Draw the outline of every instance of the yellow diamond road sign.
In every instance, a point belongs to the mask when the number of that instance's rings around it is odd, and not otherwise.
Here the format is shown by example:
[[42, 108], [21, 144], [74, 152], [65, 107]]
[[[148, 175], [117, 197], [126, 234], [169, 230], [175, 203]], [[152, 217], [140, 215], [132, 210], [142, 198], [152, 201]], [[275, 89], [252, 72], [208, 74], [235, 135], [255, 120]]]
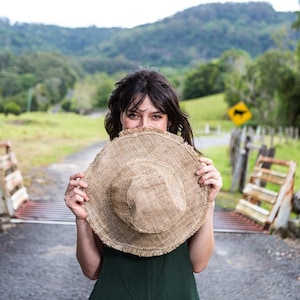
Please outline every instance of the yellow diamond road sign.
[[244, 102], [242, 101], [231, 107], [228, 111], [228, 115], [237, 127], [241, 125], [253, 117], [251, 113]]

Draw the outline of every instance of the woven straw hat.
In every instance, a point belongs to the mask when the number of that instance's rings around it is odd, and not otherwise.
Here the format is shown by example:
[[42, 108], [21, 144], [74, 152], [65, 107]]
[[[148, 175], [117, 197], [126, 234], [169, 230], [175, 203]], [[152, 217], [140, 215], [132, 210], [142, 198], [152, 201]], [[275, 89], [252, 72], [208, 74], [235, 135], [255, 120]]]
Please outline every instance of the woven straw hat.
[[198, 178], [195, 173], [200, 167], [196, 151], [179, 136], [156, 129], [144, 128], [121, 131], [120, 136], [105, 145], [85, 172], [85, 180], [88, 185], [86, 192], [90, 200], [86, 204], [87, 220], [94, 231], [103, 243], [110, 247], [124, 252], [146, 257], [162, 255], [170, 252], [178, 247], [196, 232], [204, 222], [208, 207], [207, 187], [201, 188], [198, 183]]

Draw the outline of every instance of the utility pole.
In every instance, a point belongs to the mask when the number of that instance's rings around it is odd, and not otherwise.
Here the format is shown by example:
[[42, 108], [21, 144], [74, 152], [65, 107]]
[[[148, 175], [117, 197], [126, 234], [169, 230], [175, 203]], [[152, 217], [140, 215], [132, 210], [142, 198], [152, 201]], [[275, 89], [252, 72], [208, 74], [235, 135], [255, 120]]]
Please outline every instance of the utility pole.
[[31, 112], [32, 97], [33, 91], [31, 87], [28, 91], [27, 103], [27, 107], [26, 112]]

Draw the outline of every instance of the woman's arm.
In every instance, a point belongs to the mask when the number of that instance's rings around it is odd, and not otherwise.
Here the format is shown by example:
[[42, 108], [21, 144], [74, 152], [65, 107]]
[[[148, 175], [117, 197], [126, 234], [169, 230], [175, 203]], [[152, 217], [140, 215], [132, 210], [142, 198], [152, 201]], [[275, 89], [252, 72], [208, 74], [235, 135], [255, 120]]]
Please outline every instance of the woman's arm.
[[208, 196], [209, 206], [204, 224], [201, 227], [194, 236], [190, 238], [189, 245], [189, 252], [193, 270], [194, 272], [199, 273], [207, 267], [209, 260], [213, 253], [215, 244], [214, 237], [213, 218], [215, 203], [214, 201], [218, 193], [222, 187], [222, 178], [220, 174], [214, 166], [212, 160], [204, 157], [200, 159], [200, 162], [207, 164], [196, 172], [199, 177], [199, 182], [200, 186], [210, 186], [210, 191]]
[[103, 255], [103, 246], [100, 240], [96, 236], [93, 232], [90, 226], [86, 220], [87, 214], [85, 209], [83, 205], [89, 199], [84, 190], [88, 185], [81, 179], [84, 177], [84, 173], [78, 173], [71, 176], [69, 182], [65, 195], [64, 199], [66, 204], [74, 214], [76, 216], [77, 236], [77, 248], [76, 253], [78, 261], [81, 267], [84, 274], [89, 278], [93, 280], [97, 279], [100, 271], [100, 268]]
[[196, 233], [195, 235], [190, 238], [189, 243], [189, 253], [192, 266], [193, 272], [198, 273], [202, 271], [207, 267], [209, 260], [213, 254], [215, 242], [214, 240], [213, 223], [214, 201], [210, 202], [208, 210], [204, 224], [201, 227]]
[[100, 271], [101, 263], [103, 255], [104, 250], [103, 245], [101, 242], [93, 232], [90, 226], [86, 220], [76, 219], [77, 231], [77, 247], [76, 251], [77, 259], [81, 267], [83, 274], [90, 279], [95, 280], [98, 278]]

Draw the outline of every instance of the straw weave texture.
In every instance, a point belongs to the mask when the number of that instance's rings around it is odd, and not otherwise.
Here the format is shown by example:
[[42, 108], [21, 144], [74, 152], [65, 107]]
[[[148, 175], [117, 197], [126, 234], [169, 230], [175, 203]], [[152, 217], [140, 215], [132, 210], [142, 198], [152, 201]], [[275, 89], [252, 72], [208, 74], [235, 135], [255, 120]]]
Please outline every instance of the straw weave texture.
[[197, 154], [192, 147], [183, 141], [181, 137], [156, 129], [139, 128], [121, 132], [120, 136], [112, 141], [107, 143], [87, 169], [85, 179], [88, 184], [86, 191], [90, 199], [86, 205], [88, 215], [87, 220], [94, 231], [103, 243], [110, 247], [124, 252], [146, 257], [162, 255], [175, 249], [196, 232], [204, 222], [208, 207], [208, 192], [207, 187], [200, 187], [195, 173], [200, 167]]

